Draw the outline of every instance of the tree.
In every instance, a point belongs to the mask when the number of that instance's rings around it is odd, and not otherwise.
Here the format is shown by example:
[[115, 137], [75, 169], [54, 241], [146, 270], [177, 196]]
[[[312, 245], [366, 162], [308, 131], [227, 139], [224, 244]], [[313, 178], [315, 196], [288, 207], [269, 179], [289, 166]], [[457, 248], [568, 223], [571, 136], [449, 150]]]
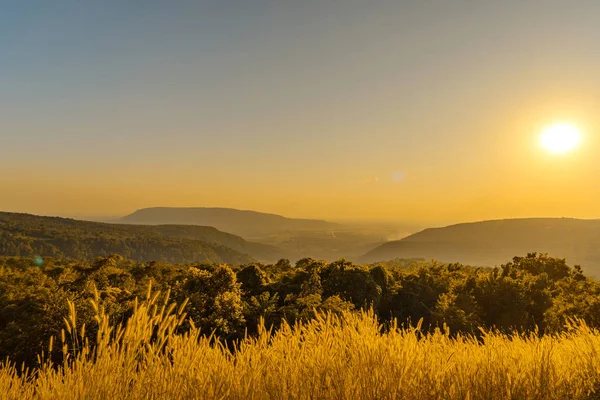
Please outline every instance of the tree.
[[249, 295], [253, 296], [258, 294], [262, 292], [264, 288], [268, 283], [268, 278], [265, 272], [257, 265], [253, 264], [245, 267], [240, 271], [236, 273], [237, 278], [241, 284], [243, 291]]

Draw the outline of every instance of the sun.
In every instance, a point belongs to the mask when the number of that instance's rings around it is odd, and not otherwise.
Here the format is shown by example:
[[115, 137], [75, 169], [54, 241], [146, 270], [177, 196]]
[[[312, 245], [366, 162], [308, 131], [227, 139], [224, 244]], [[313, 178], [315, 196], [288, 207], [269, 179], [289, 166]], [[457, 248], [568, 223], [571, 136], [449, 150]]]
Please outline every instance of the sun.
[[554, 124], [545, 129], [540, 136], [540, 143], [549, 153], [560, 154], [566, 153], [574, 149], [579, 143], [581, 139], [581, 135], [578, 129], [573, 125], [560, 123], [562, 124]]

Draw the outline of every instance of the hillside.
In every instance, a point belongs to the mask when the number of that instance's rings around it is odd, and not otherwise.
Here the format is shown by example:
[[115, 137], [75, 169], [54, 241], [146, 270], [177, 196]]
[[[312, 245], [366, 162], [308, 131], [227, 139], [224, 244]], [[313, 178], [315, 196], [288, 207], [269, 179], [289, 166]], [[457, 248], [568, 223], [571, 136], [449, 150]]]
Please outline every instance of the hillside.
[[566, 258], [570, 264], [578, 264], [591, 275], [600, 276], [600, 220], [583, 220], [564, 218], [530, 218], [486, 221], [453, 225], [441, 228], [430, 228], [396, 241], [388, 242], [370, 251], [361, 257], [361, 262], [374, 262], [396, 258], [426, 258], [449, 262], [459, 262], [473, 265], [492, 266], [507, 262], [516, 254], [524, 255], [528, 252], [543, 252], [555, 257]]
[[[194, 240], [198, 240], [209, 243], [214, 243], [222, 245], [243, 253], [248, 254], [260, 261], [273, 262], [285, 257], [283, 251], [277, 247], [265, 244], [248, 241], [239, 236], [229, 233], [221, 231], [213, 227], [208, 226], [188, 225], [157, 225], [155, 226], [137, 226], [138, 228], [148, 228], [163, 235], [175, 238], [180, 238]], [[135, 226], [130, 224], [128, 227]]]
[[257, 237], [288, 232], [308, 231], [334, 229], [339, 225], [321, 220], [299, 219], [288, 218], [278, 215], [245, 210], [241, 210], [226, 208], [205, 208], [201, 207], [185, 208], [154, 207], [141, 209], [120, 219], [121, 223], [156, 225], [172, 224], [181, 225], [196, 225], [211, 226], [223, 231], [246, 237]]
[[211, 227], [193, 226], [143, 226], [99, 223], [62, 218], [0, 212], [0, 255], [41, 256], [66, 257], [76, 259], [89, 259], [116, 253], [132, 259], [141, 261], [158, 260], [176, 263], [187, 262], [204, 262], [219, 263], [223, 262], [235, 264], [251, 262], [255, 259], [270, 261], [276, 260], [280, 255], [279, 250], [272, 246], [249, 242], [237, 236], [223, 232]]

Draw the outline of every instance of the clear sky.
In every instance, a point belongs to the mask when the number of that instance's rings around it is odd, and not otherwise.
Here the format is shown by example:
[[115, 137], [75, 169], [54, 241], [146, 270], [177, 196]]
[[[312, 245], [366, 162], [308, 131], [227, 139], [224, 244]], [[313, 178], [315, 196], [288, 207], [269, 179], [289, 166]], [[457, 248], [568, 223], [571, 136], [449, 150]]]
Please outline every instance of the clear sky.
[[[600, 217], [600, 0], [576, 0], [234, 1], [52, 1], [0, 0], [0, 210], [71, 216], [122, 215], [147, 206], [221, 206], [272, 212], [294, 217], [386, 219], [435, 223], [508, 217], [545, 216]], [[544, 127], [565, 120], [581, 130], [582, 142], [574, 151], [561, 155], [549, 154], [538, 145], [538, 136]]]

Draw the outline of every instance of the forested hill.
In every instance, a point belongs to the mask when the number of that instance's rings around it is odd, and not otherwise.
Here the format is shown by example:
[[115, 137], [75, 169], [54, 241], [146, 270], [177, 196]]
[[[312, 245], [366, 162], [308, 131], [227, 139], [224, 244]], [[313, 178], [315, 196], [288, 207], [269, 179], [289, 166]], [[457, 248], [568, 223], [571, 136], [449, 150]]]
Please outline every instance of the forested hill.
[[533, 251], [547, 253], [551, 256], [565, 258], [571, 264], [578, 264], [590, 275], [600, 276], [600, 220], [583, 220], [567, 218], [532, 218], [528, 219], [516, 219], [498, 220], [459, 224], [441, 228], [429, 228], [400, 240], [388, 242], [367, 253], [361, 258], [361, 262], [374, 262], [396, 258], [410, 258], [415, 257], [440, 260], [447, 262], [459, 262], [472, 265], [490, 266], [499, 265], [508, 261], [515, 254], [522, 254]]
[[241, 210], [226, 208], [207, 208], [201, 207], [183, 208], [156, 207], [141, 209], [123, 218], [119, 221], [125, 223], [157, 225], [166, 224], [202, 225], [211, 226], [223, 231], [247, 237], [255, 237], [286, 232], [291, 232], [334, 229], [340, 225], [321, 220], [299, 219], [288, 218], [278, 215], [245, 210]]
[[42, 256], [63, 257], [77, 259], [88, 259], [117, 253], [137, 261], [163, 261], [176, 263], [201, 262], [241, 264], [257, 260], [271, 261], [279, 259], [280, 251], [275, 247], [246, 241], [240, 237], [220, 231], [212, 227], [194, 226], [142, 226], [118, 224], [109, 224], [54, 217], [46, 217], [24, 214], [0, 212], [0, 255], [11, 256]]

